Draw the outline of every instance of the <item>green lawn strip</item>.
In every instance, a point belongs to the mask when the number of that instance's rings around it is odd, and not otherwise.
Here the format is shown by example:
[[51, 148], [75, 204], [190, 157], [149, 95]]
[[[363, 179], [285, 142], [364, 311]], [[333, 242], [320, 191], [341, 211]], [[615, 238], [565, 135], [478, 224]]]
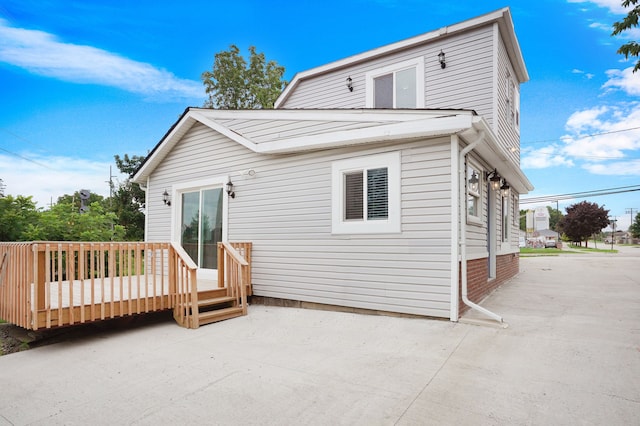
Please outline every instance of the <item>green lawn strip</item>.
[[574, 250], [578, 250], [581, 252], [588, 253], [592, 252], [593, 253], [611, 253], [613, 254], [618, 253], [618, 250], [604, 249], [585, 247], [580, 247], [572, 246], [571, 249]]

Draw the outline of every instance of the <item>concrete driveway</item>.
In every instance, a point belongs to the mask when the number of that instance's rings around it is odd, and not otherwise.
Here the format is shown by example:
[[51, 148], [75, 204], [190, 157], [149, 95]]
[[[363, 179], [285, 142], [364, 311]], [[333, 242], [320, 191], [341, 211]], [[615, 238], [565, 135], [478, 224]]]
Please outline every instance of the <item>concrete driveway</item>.
[[640, 424], [640, 249], [627, 248], [619, 254], [580, 254], [521, 259], [521, 275], [495, 292], [482, 305], [504, 316], [509, 325], [507, 329], [434, 320], [398, 318], [251, 305], [249, 316], [190, 330], [182, 329], [169, 320], [130, 330], [113, 331], [0, 357], [0, 425], [192, 424], [321, 425], [565, 425], [569, 424], [622, 425]]

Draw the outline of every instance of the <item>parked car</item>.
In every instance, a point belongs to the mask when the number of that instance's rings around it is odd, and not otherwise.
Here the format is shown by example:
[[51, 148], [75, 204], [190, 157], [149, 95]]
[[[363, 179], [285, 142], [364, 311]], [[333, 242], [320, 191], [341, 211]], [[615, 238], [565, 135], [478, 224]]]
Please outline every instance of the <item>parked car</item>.
[[556, 242], [554, 239], [547, 239], [545, 242], [545, 248], [555, 248], [557, 247]]

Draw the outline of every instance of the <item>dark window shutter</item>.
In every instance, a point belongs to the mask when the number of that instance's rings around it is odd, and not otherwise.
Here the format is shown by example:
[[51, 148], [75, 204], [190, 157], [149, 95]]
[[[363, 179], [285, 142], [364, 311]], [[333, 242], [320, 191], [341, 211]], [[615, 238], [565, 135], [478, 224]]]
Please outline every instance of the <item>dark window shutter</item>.
[[363, 220], [363, 172], [361, 171], [344, 174], [345, 190], [344, 192], [345, 196], [345, 220]]

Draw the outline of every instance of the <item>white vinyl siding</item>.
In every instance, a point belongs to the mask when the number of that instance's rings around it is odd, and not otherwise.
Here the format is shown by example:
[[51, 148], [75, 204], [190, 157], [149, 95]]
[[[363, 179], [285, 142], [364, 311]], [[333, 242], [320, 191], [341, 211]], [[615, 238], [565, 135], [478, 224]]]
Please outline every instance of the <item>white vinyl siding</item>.
[[[519, 98], [520, 94], [519, 85], [512, 67], [509, 60], [505, 47], [500, 38], [498, 46], [498, 68], [496, 72], [498, 77], [497, 94], [497, 110], [496, 115], [498, 119], [497, 125], [498, 129], [496, 133], [498, 142], [505, 150], [511, 161], [518, 165], [520, 164], [520, 155], [519, 148], [520, 144], [519, 127], [514, 125], [514, 120], [520, 116], [520, 103]], [[517, 112], [518, 117], [514, 116]]]
[[[169, 221], [170, 209], [162, 204], [161, 194], [164, 188], [176, 183], [202, 179], [212, 175], [230, 175], [235, 185], [236, 198], [228, 200], [229, 210], [229, 241], [249, 241], [253, 243], [253, 286], [256, 295], [344, 306], [449, 318], [450, 295], [451, 218], [450, 147], [448, 138], [397, 144], [392, 147], [381, 144], [365, 148], [349, 147], [332, 150], [283, 155], [258, 155], [197, 123], [151, 175], [148, 192], [149, 208], [148, 229], [150, 241], [166, 241], [170, 235]], [[331, 165], [334, 161], [400, 151], [402, 233], [391, 234], [332, 235], [331, 186]], [[255, 176], [241, 175], [240, 170], [255, 169]]]
[[[491, 26], [469, 30], [468, 32], [437, 40], [431, 43], [410, 48], [338, 70], [325, 73], [299, 82], [299, 84], [280, 108], [362, 108], [367, 106], [367, 74], [388, 67], [393, 68], [398, 64], [423, 58], [424, 68], [424, 80], [417, 83], [423, 86], [423, 104], [425, 108], [473, 109], [493, 126], [493, 57], [495, 37]], [[447, 69], [441, 69], [438, 59], [438, 53], [442, 50], [446, 53]], [[345, 84], [346, 76], [352, 76], [354, 90], [350, 93]]]

